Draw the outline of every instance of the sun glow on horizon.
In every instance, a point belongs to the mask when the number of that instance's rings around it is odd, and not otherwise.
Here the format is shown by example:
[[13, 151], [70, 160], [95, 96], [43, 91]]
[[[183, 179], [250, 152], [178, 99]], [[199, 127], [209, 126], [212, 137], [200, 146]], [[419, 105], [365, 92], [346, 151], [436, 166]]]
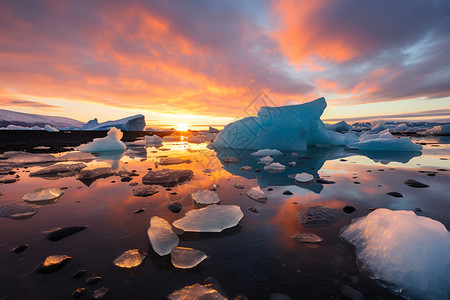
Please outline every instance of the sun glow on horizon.
[[176, 126], [175, 124], [175, 129], [178, 131], [187, 131], [189, 130], [189, 126], [186, 124], [177, 124]]

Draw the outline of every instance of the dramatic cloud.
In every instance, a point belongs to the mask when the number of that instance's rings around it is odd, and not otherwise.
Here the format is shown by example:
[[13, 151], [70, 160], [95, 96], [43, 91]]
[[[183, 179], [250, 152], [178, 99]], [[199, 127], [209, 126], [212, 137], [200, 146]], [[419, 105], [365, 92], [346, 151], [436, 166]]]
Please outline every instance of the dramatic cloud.
[[[235, 117], [244, 115], [245, 108], [262, 90], [278, 104], [306, 101], [321, 96], [327, 97], [330, 102], [343, 105], [372, 102], [386, 102], [400, 99], [429, 98], [429, 102], [450, 96], [449, 72], [450, 30], [450, 3], [445, 0], [412, 0], [366, 2], [357, 0], [279, 1], [115, 1], [2, 1], [0, 15], [0, 89], [6, 90], [19, 101], [25, 95], [40, 100], [28, 105], [35, 108], [47, 98], [96, 103], [121, 108], [129, 108], [161, 112]], [[27, 102], [2, 102], [11, 105], [27, 105]]]

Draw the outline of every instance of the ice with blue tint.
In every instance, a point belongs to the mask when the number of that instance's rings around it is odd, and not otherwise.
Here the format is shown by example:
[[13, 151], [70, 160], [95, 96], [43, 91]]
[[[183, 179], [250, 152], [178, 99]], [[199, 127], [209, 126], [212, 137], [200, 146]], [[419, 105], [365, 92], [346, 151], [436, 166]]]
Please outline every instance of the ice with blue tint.
[[450, 233], [443, 224], [438, 221], [425, 217], [415, 215], [413, 211], [392, 211], [388, 209], [377, 209], [366, 216], [355, 220], [348, 226], [343, 229], [341, 234], [343, 238], [356, 247], [358, 258], [361, 262], [363, 270], [372, 278], [400, 293], [407, 298], [438, 300], [446, 300], [450, 294]]
[[112, 127], [108, 132], [106, 137], [102, 138], [95, 138], [92, 142], [78, 146], [79, 151], [95, 153], [102, 152], [111, 151], [122, 152], [126, 150], [126, 146], [121, 140], [123, 134], [119, 128]]
[[263, 106], [258, 112], [258, 116], [254, 117], [247, 117], [229, 124], [222, 130], [213, 143], [215, 147], [231, 148], [238, 149], [263, 149], [275, 147], [280, 150], [301, 151], [306, 151], [308, 145], [325, 144], [329, 144], [329, 139], [326, 128], [320, 118], [327, 105], [324, 98], [320, 98], [311, 102], [298, 105], [291, 105], [279, 107], [273, 107]]
[[439, 125], [429, 129], [425, 131], [420, 132], [420, 134], [427, 135], [450, 135], [450, 124], [446, 124], [448, 125]]
[[348, 131], [352, 129], [352, 126], [347, 123], [344, 121], [340, 121], [340, 122], [333, 124], [325, 124], [326, 129], [332, 131], [341, 132]]
[[140, 131], [144, 130], [145, 126], [145, 116], [140, 114], [137, 115], [117, 120], [104, 122], [99, 124], [96, 118], [87, 122], [87, 123], [82, 126], [79, 130], [93, 130], [100, 131], [104, 130], [105, 131], [115, 127], [123, 131]]
[[356, 148], [360, 150], [393, 151], [418, 151], [422, 150], [422, 146], [415, 144], [411, 139], [407, 137], [395, 138], [389, 131], [389, 129], [386, 129], [378, 133], [368, 132], [362, 134], [359, 138], [359, 142], [355, 142], [347, 145], [353, 148]]

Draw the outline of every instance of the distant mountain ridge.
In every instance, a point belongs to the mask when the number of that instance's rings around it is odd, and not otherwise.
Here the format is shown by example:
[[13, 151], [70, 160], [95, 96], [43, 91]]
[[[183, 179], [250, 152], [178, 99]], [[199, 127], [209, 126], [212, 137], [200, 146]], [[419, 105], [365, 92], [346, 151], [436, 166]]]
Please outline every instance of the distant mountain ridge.
[[50, 125], [58, 128], [80, 127], [84, 125], [84, 122], [69, 118], [44, 115], [32, 114], [18, 112], [2, 109], [0, 109], [0, 127], [5, 127], [11, 124], [26, 127], [31, 127], [36, 126], [43, 127], [46, 125]]

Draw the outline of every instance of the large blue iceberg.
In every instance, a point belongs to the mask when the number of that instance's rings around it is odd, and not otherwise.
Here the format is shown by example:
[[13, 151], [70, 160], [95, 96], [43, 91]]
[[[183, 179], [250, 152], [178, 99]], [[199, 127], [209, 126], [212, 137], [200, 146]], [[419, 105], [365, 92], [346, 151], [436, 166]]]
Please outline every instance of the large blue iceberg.
[[306, 151], [308, 145], [325, 144], [330, 144], [329, 136], [325, 127], [320, 118], [327, 105], [323, 97], [305, 104], [277, 107], [269, 107], [265, 106], [260, 109], [257, 117], [247, 117], [229, 124], [224, 128], [213, 142], [214, 146], [218, 147], [240, 149], [260, 149], [271, 148], [275, 145], [278, 150]]
[[113, 121], [107, 121], [99, 124], [97, 118], [91, 120], [81, 127], [79, 130], [85, 130], [106, 131], [114, 127], [123, 131], [141, 131], [146, 127], [145, 121], [145, 117], [141, 114], [137, 114], [139, 115], [132, 116], [125, 118]]

